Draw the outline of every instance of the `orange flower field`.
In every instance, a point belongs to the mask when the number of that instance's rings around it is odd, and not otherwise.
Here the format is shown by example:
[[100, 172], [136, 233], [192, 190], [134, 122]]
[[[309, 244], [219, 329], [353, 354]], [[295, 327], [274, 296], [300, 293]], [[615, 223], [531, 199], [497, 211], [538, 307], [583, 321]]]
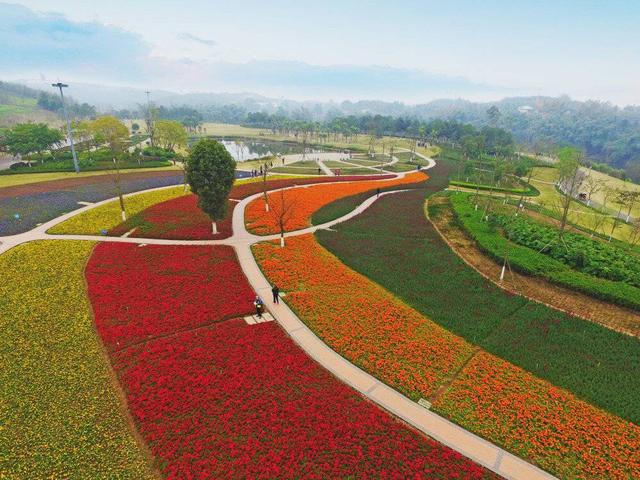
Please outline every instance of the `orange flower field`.
[[[403, 177], [386, 180], [375, 180], [341, 184], [322, 184], [310, 187], [295, 188], [284, 191], [284, 196], [279, 192], [273, 192], [268, 194], [270, 213], [265, 212], [264, 197], [257, 198], [246, 207], [245, 218], [247, 229], [254, 234], [263, 235], [275, 234], [280, 232], [278, 224], [280, 215], [285, 217], [284, 226], [286, 231], [292, 231], [302, 229], [310, 226], [311, 215], [323, 206], [336, 200], [378, 188], [382, 189], [407, 184], [412, 184], [424, 181], [429, 177], [423, 172], [414, 172]], [[288, 212], [284, 214], [283, 209]]]
[[336, 351], [354, 363], [415, 400], [431, 395], [439, 383], [445, 379], [448, 373], [460, 367], [473, 349], [471, 345], [421, 316], [418, 312], [398, 301], [389, 293], [346, 267], [317, 243], [311, 234], [289, 239], [287, 248], [281, 248], [271, 243], [262, 243], [254, 246], [254, 254], [266, 276], [286, 292], [286, 301], [312, 329]]
[[640, 427], [584, 402], [567, 392], [475, 347], [426, 318], [365, 277], [351, 270], [318, 244], [312, 234], [289, 239], [286, 249], [267, 242], [254, 246], [254, 255], [268, 279], [286, 293], [286, 301], [309, 327], [337, 352], [386, 383], [414, 399], [430, 397], [464, 366], [445, 391], [434, 398], [434, 409], [468, 429], [564, 478], [640, 478]]
[[434, 405], [434, 409], [466, 428], [497, 443], [503, 444], [518, 456], [531, 459], [547, 470], [563, 473], [563, 477], [570, 478], [627, 479], [640, 477], [640, 428], [634, 424], [607, 413], [544, 381], [486, 352], [480, 352], [469, 363], [443, 396]]

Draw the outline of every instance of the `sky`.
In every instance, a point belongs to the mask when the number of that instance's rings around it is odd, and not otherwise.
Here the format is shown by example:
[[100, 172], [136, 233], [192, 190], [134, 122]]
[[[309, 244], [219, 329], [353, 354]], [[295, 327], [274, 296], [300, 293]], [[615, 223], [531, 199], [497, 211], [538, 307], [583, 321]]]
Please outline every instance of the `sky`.
[[517, 95], [568, 95], [577, 99], [598, 99], [621, 105], [640, 104], [640, 1], [636, 0], [524, 0], [380, 1], [328, 0], [321, 2], [278, 0], [192, 0], [188, 2], [111, 0], [105, 2], [30, 0], [14, 3], [0, 3], [0, 79], [40, 78], [189, 92], [250, 92], [279, 97], [322, 100], [367, 99], [396, 100], [414, 104], [437, 98], [462, 98], [485, 100]]

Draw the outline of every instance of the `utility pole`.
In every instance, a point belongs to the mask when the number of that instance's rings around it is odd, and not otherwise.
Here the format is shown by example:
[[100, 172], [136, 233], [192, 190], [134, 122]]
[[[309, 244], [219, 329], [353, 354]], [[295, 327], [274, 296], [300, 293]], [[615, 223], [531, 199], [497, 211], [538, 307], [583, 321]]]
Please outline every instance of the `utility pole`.
[[52, 84], [52, 87], [59, 88], [65, 119], [66, 120], [67, 134], [69, 139], [75, 171], [76, 173], [80, 173], [79, 165], [75, 149], [74, 144], [69, 118], [64, 99], [63, 93], [63, 89], [69, 86], [58, 81], [58, 83]]
[[153, 120], [151, 112], [150, 95], [150, 91], [145, 91], [146, 95], [147, 95], [148, 109], [148, 119], [147, 123], [150, 137], [150, 143], [151, 147], [154, 147], [154, 139], [153, 124]]

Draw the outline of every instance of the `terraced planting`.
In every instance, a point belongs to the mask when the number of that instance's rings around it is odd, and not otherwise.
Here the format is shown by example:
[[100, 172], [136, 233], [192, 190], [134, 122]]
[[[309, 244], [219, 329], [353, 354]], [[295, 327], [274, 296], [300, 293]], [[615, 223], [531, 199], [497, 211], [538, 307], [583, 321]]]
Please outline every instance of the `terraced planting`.
[[272, 214], [265, 214], [265, 201], [262, 197], [253, 201], [246, 207], [245, 219], [248, 230], [259, 235], [265, 235], [279, 233], [279, 219], [278, 212], [288, 211], [285, 228], [286, 232], [305, 228], [311, 224], [311, 216], [321, 207], [335, 200], [371, 190], [397, 187], [401, 185], [408, 186], [419, 184], [428, 178], [424, 173], [417, 172], [398, 179], [391, 179], [383, 181], [365, 181], [340, 185], [334, 185], [320, 186], [308, 189], [292, 189], [284, 192], [284, 198], [278, 192], [268, 196]]
[[540, 276], [556, 284], [585, 293], [600, 299], [638, 310], [640, 306], [640, 291], [638, 287], [637, 260], [632, 256], [628, 258], [622, 251], [577, 234], [566, 233], [563, 243], [555, 242], [557, 235], [551, 228], [526, 220], [501, 217], [496, 218], [497, 223], [503, 223], [512, 234], [515, 245], [508, 242], [507, 238], [499, 233], [494, 224], [483, 221], [480, 212], [476, 212], [468, 193], [450, 196], [452, 209], [463, 228], [478, 244], [482, 249], [494, 258], [502, 260], [508, 250], [511, 267], [529, 275]]
[[[319, 231], [316, 235], [319, 241], [348, 265], [394, 293], [423, 314], [449, 330], [528, 371], [576, 394], [580, 397], [613, 413], [637, 423], [640, 419], [640, 406], [634, 399], [640, 397], [640, 380], [629, 372], [640, 372], [640, 343], [637, 339], [567, 315], [507, 293], [487, 281], [458, 258], [443, 241], [423, 215], [421, 192], [416, 191], [382, 198], [360, 216], [335, 227], [336, 232]], [[394, 269], [389, 269], [389, 259], [393, 259]], [[455, 291], [456, 303], [450, 300]]]
[[[87, 278], [98, 329], [108, 349], [138, 429], [150, 447], [165, 478], [230, 478], [263, 477], [278, 478], [372, 476], [396, 478], [418, 475], [433, 478], [496, 478], [490, 473], [447, 448], [412, 431], [358, 395], [312, 361], [273, 323], [250, 325], [237, 318], [251, 311], [252, 292], [230, 247], [178, 247], [99, 244], [87, 267]], [[342, 413], [335, 417], [336, 407]]]
[[[484, 353], [454, 334], [448, 332], [404, 304], [366, 278], [348, 269], [307, 235], [290, 239], [287, 248], [282, 249], [271, 243], [262, 243], [254, 247], [254, 253], [267, 277], [287, 292], [287, 302], [305, 322], [336, 351], [390, 385], [415, 399], [422, 397], [430, 399], [437, 411], [447, 414], [454, 407], [458, 415], [454, 419], [462, 425], [564, 477], [571, 478], [597, 471], [601, 475], [617, 472], [612, 478], [625, 478], [640, 473], [640, 466], [634, 456], [640, 444], [640, 428], [581, 400], [568, 392], [488, 353]], [[483, 386], [483, 379], [469, 370], [475, 358], [486, 358], [497, 365], [520, 386], [536, 385], [544, 394], [531, 389], [526, 398], [540, 400], [555, 391], [562, 400], [554, 404], [520, 401], [514, 405], [514, 395], [494, 382], [493, 416], [481, 416], [480, 397], [470, 396], [467, 402], [449, 406], [458, 388], [455, 380], [457, 376], [472, 375], [472, 383]], [[415, 286], [420, 274], [415, 261], [407, 272], [387, 268], [391, 257], [385, 255], [384, 249], [378, 250], [359, 244], [357, 250], [378, 256], [390, 275], [410, 278]], [[616, 454], [590, 434], [593, 422], [609, 433], [608, 442], [619, 441]], [[507, 342], [495, 342], [511, 349], [518, 348], [518, 355], [530, 360], [525, 350], [519, 350], [526, 338], [511, 331]], [[466, 300], [459, 290], [449, 290], [445, 296], [449, 304], [464, 304]], [[573, 439], [571, 456], [554, 447], [563, 439]], [[616, 391], [626, 397], [623, 406], [632, 404], [637, 395]], [[490, 428], [496, 416], [505, 425], [499, 430]], [[551, 330], [555, 323], [542, 325], [539, 331]], [[547, 448], [542, 444], [540, 431], [548, 438]], [[557, 353], [555, 348], [547, 346], [546, 356]], [[565, 355], [579, 366], [574, 352]], [[553, 366], [552, 359], [544, 363], [541, 371]], [[451, 291], [459, 300], [451, 303]], [[355, 243], [343, 237], [341, 243]], [[399, 217], [397, 204], [394, 218]], [[629, 376], [626, 369], [620, 376]], [[572, 380], [579, 380], [574, 371]], [[439, 278], [441, 292], [444, 284]]]
[[128, 424], [122, 399], [112, 378], [108, 361], [96, 336], [84, 281], [84, 267], [95, 244], [88, 242], [58, 241], [40, 241], [19, 246], [0, 256], [0, 269], [4, 278], [0, 290], [0, 321], [2, 332], [0, 339], [0, 383], [2, 387], [0, 445], [0, 478], [105, 478], [148, 479], [155, 478]]

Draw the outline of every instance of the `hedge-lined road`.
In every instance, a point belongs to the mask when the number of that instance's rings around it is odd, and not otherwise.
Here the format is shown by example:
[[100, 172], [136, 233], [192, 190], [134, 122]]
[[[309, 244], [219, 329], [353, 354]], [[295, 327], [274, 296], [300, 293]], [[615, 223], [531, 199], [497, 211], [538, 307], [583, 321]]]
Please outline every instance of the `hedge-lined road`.
[[[270, 311], [282, 327], [307, 354], [344, 382], [384, 409], [393, 413], [427, 435], [459, 452], [472, 460], [509, 479], [554, 479], [551, 475], [424, 408], [351, 363], [330, 348], [321, 340], [283, 303], [279, 305], [270, 305]], [[50, 235], [45, 232], [53, 226], [81, 212], [98, 206], [112, 200], [106, 200], [56, 218], [25, 233], [19, 235], [0, 237], [0, 254], [16, 245], [35, 240], [47, 239], [70, 240], [89, 240], [103, 242], [122, 242], [142, 244], [175, 245], [229, 245], [235, 248], [241, 266], [253, 289], [263, 298], [269, 298], [271, 286], [260, 270], [251, 251], [251, 244], [278, 239], [280, 235], [257, 236], [247, 232], [245, 225], [245, 206], [263, 194], [259, 193], [242, 200], [233, 211], [233, 236], [223, 240], [212, 240], [190, 241], [81, 235]], [[289, 237], [312, 233], [319, 229], [325, 229], [356, 216], [368, 208], [380, 197], [398, 192], [399, 191], [381, 192], [379, 197], [372, 195], [353, 211], [333, 221], [284, 234]], [[429, 161], [429, 168], [435, 165], [435, 161], [419, 155]], [[313, 188], [313, 186], [297, 186], [287, 188]], [[397, 178], [405, 177], [406, 173], [399, 173]]]

